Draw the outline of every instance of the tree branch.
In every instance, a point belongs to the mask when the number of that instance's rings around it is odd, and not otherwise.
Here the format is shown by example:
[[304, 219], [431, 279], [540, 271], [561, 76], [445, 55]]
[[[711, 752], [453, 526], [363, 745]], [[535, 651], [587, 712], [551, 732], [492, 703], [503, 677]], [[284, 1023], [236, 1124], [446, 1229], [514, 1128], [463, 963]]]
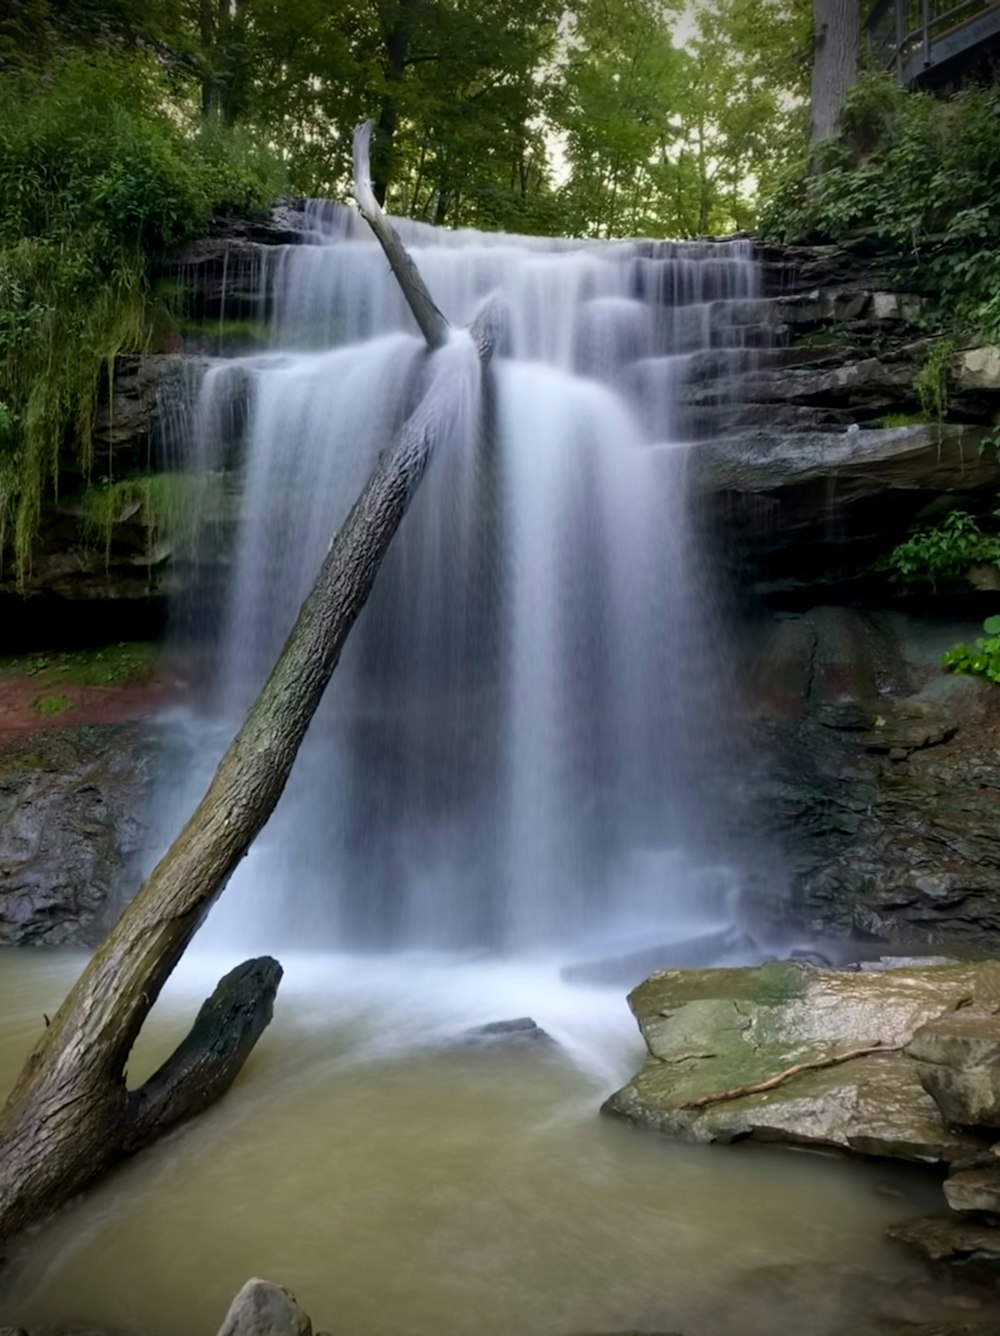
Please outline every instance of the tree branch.
[[372, 188], [370, 168], [370, 143], [374, 122], [370, 120], [355, 128], [353, 143], [354, 173], [354, 195], [360, 211], [380, 243], [409, 306], [428, 345], [433, 350], [442, 347], [448, 340], [450, 329], [448, 321], [434, 302], [423, 278], [376, 199]]
[[850, 1050], [844, 1053], [791, 1066], [770, 1079], [699, 1097], [678, 1106], [683, 1110], [696, 1109], [741, 1098], [746, 1096], [771, 1090], [795, 1076], [808, 1071], [820, 1070], [844, 1063], [856, 1058], [877, 1053], [890, 1053], [902, 1051], [900, 1046], [887, 1047], [876, 1041], [875, 1044]]

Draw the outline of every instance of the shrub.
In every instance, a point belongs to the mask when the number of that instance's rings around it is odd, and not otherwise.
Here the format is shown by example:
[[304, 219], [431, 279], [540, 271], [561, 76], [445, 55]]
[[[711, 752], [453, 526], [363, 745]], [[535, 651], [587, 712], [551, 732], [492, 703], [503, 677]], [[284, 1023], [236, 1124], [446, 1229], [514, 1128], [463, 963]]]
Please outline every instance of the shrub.
[[984, 532], [975, 518], [966, 511], [954, 511], [938, 525], [924, 529], [894, 549], [889, 558], [890, 565], [903, 576], [961, 576], [973, 565], [982, 564], [1000, 565], [1000, 536]]
[[279, 184], [269, 163], [246, 138], [214, 127], [202, 131], [173, 103], [155, 65], [143, 57], [110, 56], [74, 57], [43, 76], [27, 70], [6, 75], [0, 88], [0, 556], [10, 540], [20, 583], [25, 579], [45, 488], [57, 482], [61, 450], [72, 440], [86, 469], [90, 466], [90, 433], [95, 399], [102, 374], [111, 374], [115, 355], [124, 349], [140, 350], [146, 343], [150, 260], [207, 228], [215, 211], [262, 208], [275, 194]]
[[996, 92], [970, 88], [945, 101], [928, 92], [908, 92], [890, 75], [865, 74], [847, 98], [840, 137], [821, 145], [810, 162], [803, 156], [789, 168], [761, 210], [761, 229], [765, 235], [782, 238], [816, 236], [838, 241], [855, 229], [866, 228], [896, 248], [902, 276], [941, 294], [945, 322], [957, 322], [990, 338], [1000, 338], [1000, 119], [995, 112]]

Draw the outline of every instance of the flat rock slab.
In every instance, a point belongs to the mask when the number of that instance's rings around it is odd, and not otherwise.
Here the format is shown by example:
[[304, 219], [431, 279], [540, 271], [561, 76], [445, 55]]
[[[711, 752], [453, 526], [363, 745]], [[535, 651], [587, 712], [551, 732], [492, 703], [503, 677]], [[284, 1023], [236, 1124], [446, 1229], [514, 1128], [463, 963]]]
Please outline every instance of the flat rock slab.
[[[628, 1000], [647, 1045], [648, 1057], [641, 1071], [603, 1106], [606, 1112], [687, 1140], [727, 1142], [746, 1137], [827, 1146], [859, 1153], [921, 1161], [952, 1161], [982, 1145], [948, 1126], [920, 1081], [916, 1064], [901, 1051], [922, 1024], [993, 993], [1000, 981], [1000, 965], [990, 962], [921, 967], [869, 973], [821, 969], [793, 962], [777, 962], [751, 969], [677, 970], [658, 972], [632, 992]], [[772, 1079], [793, 1066], [835, 1058], [850, 1051], [877, 1045], [886, 1050], [794, 1075], [775, 1088], [692, 1108], [690, 1102]]]

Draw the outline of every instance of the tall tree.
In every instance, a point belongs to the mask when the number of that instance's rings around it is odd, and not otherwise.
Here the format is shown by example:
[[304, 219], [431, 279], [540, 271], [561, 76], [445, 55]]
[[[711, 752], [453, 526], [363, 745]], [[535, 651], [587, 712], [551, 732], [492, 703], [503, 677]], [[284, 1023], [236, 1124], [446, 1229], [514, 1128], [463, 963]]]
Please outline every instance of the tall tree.
[[860, 16], [858, 0], [813, 0], [814, 46], [811, 93], [811, 137], [814, 144], [829, 138], [837, 133], [846, 95], [857, 79], [859, 56]]
[[661, 233], [670, 226], [663, 214], [671, 196], [662, 190], [663, 147], [672, 121], [683, 116], [681, 89], [686, 81], [687, 56], [673, 42], [670, 20], [673, 11], [657, 0], [588, 0], [573, 12], [562, 69], [559, 123], [564, 133], [570, 176], [565, 189], [570, 228], [584, 235], [615, 236], [631, 231]]

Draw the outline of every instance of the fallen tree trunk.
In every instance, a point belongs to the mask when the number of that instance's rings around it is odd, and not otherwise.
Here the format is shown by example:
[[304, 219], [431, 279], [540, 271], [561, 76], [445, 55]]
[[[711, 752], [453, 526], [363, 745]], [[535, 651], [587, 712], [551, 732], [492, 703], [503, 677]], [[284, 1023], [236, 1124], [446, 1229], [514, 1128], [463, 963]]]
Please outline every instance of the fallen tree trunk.
[[492, 351], [486, 324], [470, 340], [456, 340], [432, 358], [428, 393], [375, 467], [363, 491], [333, 541], [281, 655], [193, 815], [102, 944], [33, 1050], [0, 1116], [0, 1241], [58, 1208], [124, 1156], [131, 1154], [214, 1101], [229, 1087], [269, 1019], [281, 968], [269, 959], [247, 962], [224, 979], [202, 1010], [190, 1034], [163, 1067], [138, 1091], [127, 1090], [125, 1065], [147, 1015], [203, 919], [278, 802], [307, 729], [393, 537], [423, 476], [440, 421], [447, 412], [453, 379], [470, 357], [485, 365]]

